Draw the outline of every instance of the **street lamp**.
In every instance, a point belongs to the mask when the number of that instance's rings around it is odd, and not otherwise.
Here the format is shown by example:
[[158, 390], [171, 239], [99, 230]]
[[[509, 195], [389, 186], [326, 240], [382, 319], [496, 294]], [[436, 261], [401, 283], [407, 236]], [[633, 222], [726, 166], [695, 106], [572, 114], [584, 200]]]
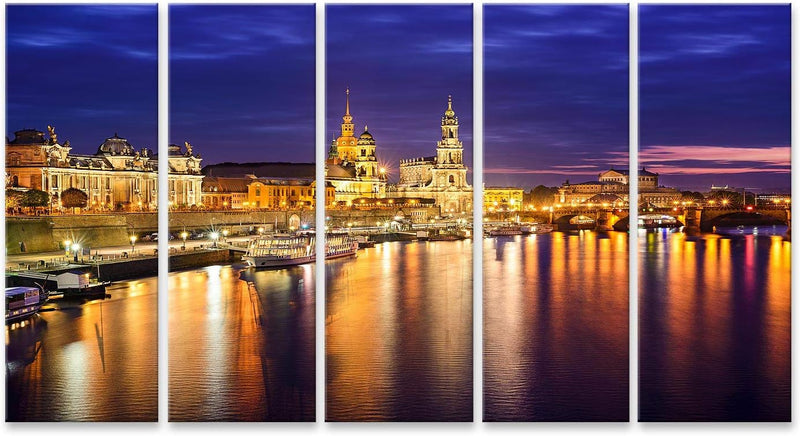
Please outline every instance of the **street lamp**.
[[226, 229], [225, 228], [222, 232], [223, 236], [223, 241], [226, 242], [227, 242], [227, 237], [229, 233], [230, 232]]
[[77, 262], [78, 260], [78, 255], [80, 248], [81, 248], [79, 244], [75, 243], [71, 245], [74, 253], [74, 261]]
[[131, 253], [133, 254], [135, 250], [135, 245], [137, 238], [135, 235], [131, 235], [130, 237], [131, 249]]
[[212, 239], [213, 243], [212, 247], [215, 248], [217, 248], [217, 241], [219, 237], [219, 233], [215, 232], [211, 232], [213, 233], [210, 233], [210, 238]]
[[181, 237], [183, 241], [182, 246], [182, 250], [185, 250], [186, 246], [186, 240], [188, 236], [188, 234], [185, 230], [181, 233]]

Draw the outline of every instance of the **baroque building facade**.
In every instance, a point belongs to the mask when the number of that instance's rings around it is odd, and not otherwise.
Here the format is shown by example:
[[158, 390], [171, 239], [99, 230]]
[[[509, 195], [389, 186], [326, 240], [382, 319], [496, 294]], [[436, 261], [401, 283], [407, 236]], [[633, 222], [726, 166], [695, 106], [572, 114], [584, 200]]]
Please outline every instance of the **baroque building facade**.
[[[559, 187], [555, 197], [555, 204], [560, 204], [566, 206], [575, 206], [587, 203], [607, 203], [627, 207], [629, 203], [630, 175], [629, 170], [612, 168], [597, 175], [599, 180], [572, 184], [567, 181]], [[659, 175], [643, 168], [638, 171], [638, 182], [639, 186], [638, 203], [659, 207], [671, 207], [674, 201], [680, 200], [682, 194], [676, 189], [659, 186]]]
[[[48, 125], [49, 136], [33, 128], [17, 131], [13, 140], [6, 139], [6, 188], [17, 190], [40, 190], [49, 193], [51, 209], [61, 209], [60, 193], [71, 188], [79, 189], [88, 195], [87, 209], [98, 211], [145, 211], [157, 209], [158, 157], [148, 148], [136, 149], [125, 139], [115, 134], [105, 140], [94, 154], [88, 155], [73, 153], [69, 141], [60, 142], [54, 128]], [[169, 171], [170, 199], [177, 204], [195, 205], [201, 202], [201, 191], [200, 156], [193, 153], [189, 143], [185, 151], [179, 146], [171, 146], [168, 158]]]
[[364, 197], [379, 198], [385, 197], [386, 189], [386, 171], [379, 167], [376, 155], [376, 142], [366, 125], [363, 132], [356, 138], [353, 117], [350, 112], [349, 87], [346, 91], [346, 106], [339, 136], [332, 141], [325, 167], [325, 180], [334, 186], [336, 201], [351, 204], [356, 199]]
[[448, 95], [448, 105], [441, 119], [441, 139], [437, 142], [436, 155], [427, 157], [423, 157], [400, 160], [400, 178], [398, 183], [388, 195], [390, 197], [400, 197], [427, 198], [435, 200], [436, 204], [441, 208], [442, 214], [467, 213], [472, 210], [473, 188], [467, 183], [467, 169], [463, 161], [463, 144], [459, 137], [459, 123], [452, 106], [452, 97]]

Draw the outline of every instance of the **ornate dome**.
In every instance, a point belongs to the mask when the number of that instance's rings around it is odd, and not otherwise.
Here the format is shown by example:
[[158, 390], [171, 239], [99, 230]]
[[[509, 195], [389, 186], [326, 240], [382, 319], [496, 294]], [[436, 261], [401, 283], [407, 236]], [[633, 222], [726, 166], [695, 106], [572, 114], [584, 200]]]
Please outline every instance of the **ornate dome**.
[[358, 144], [363, 145], [374, 145], [375, 141], [372, 135], [368, 132], [367, 127], [366, 125], [365, 128], [364, 132], [360, 135], [358, 140]]
[[117, 133], [112, 137], [108, 138], [99, 146], [98, 154], [127, 155], [134, 155], [135, 153], [134, 147], [124, 138], [119, 137]]

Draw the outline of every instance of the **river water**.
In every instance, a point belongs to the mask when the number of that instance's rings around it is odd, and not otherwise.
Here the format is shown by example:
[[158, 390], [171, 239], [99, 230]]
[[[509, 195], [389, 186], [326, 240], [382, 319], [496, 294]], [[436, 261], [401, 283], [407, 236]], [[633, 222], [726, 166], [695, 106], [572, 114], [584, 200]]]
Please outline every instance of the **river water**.
[[111, 298], [83, 303], [63, 301], [49, 304], [54, 310], [45, 311], [23, 323], [6, 327], [6, 379], [7, 385], [6, 416], [8, 421], [157, 421], [157, 279], [153, 277], [114, 284], [106, 289]]
[[640, 352], [640, 419], [646, 421], [789, 421], [791, 412], [790, 363], [790, 285], [791, 243], [780, 236], [786, 232], [784, 227], [775, 236], [745, 235], [724, 236], [709, 234], [691, 237], [677, 231], [640, 232], [639, 348]]
[[275, 270], [240, 270], [231, 266], [212, 266], [200, 269], [169, 274], [169, 419], [173, 421], [313, 421], [315, 417], [315, 295], [314, 264]]
[[411, 242], [388, 242], [360, 251], [357, 258], [326, 261], [326, 372], [327, 380], [326, 419], [330, 421], [472, 421], [472, 241]]
[[626, 233], [581, 231], [566, 233], [560, 232], [538, 235], [489, 238], [483, 241], [484, 289], [484, 420], [489, 421], [624, 421], [628, 419], [628, 348], [629, 344], [628, 289], [628, 238]]

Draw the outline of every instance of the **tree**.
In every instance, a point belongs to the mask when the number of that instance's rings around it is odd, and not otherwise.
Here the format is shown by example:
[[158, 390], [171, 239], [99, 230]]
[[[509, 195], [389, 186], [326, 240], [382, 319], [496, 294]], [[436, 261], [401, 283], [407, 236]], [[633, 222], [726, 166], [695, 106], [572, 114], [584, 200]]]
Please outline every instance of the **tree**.
[[72, 208], [83, 208], [87, 206], [88, 200], [88, 195], [84, 192], [76, 188], [69, 188], [61, 193], [61, 202], [63, 207]]
[[11, 189], [6, 189], [6, 209], [14, 209], [20, 206], [22, 202], [25, 192], [17, 190]]
[[681, 191], [681, 196], [682, 194], [681, 200], [691, 202], [701, 203], [706, 200], [702, 193], [694, 191]]
[[44, 207], [48, 206], [49, 202], [49, 195], [45, 192], [40, 190], [34, 189], [26, 191], [21, 200], [20, 205], [24, 207]]
[[554, 203], [555, 197], [558, 191], [558, 188], [553, 188], [547, 187], [543, 185], [539, 185], [531, 190], [531, 201], [535, 207], [550, 206]]

